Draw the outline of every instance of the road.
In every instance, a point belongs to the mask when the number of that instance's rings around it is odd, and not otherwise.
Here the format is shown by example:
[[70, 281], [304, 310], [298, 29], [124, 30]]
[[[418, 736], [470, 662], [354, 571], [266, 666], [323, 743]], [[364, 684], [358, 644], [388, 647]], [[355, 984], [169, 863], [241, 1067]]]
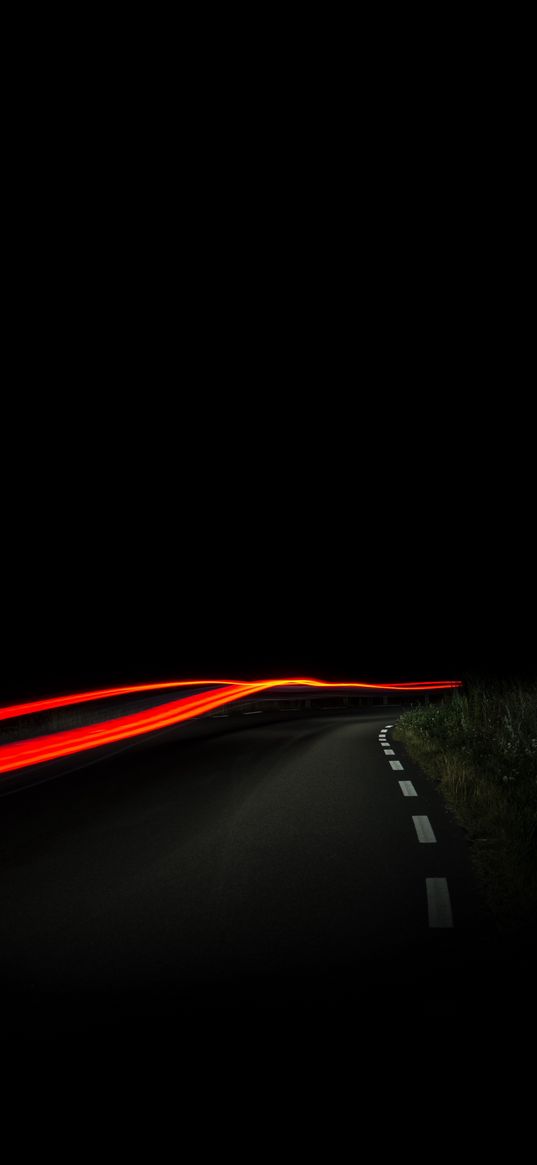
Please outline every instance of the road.
[[44, 1038], [58, 1032], [127, 1030], [145, 1033], [162, 1024], [179, 1029], [196, 1018], [226, 1014], [248, 1022], [252, 1015], [342, 1014], [360, 1029], [383, 1020], [448, 1025], [467, 1016], [469, 988], [496, 957], [496, 936], [477, 894], [467, 842], [435, 789], [392, 739], [399, 709], [381, 708], [266, 723], [262, 715], [241, 718], [240, 730], [212, 721], [212, 736], [187, 739], [179, 728], [145, 739], [111, 757], [74, 768], [59, 779], [0, 798], [0, 984], [7, 1007], [3, 1029], [18, 1038]]

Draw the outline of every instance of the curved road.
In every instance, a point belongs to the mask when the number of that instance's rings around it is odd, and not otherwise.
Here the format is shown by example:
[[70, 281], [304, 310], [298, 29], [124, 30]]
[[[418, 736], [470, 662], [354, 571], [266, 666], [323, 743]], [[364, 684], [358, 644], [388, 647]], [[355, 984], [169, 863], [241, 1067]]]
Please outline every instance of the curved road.
[[0, 970], [3, 999], [10, 999], [3, 1027], [18, 1036], [46, 1036], [59, 1031], [127, 1029], [145, 1033], [160, 1024], [180, 1028], [195, 1017], [227, 1013], [247, 1020], [261, 1009], [288, 1015], [329, 1009], [361, 1028], [403, 1016], [410, 1023], [430, 1022], [447, 1026], [467, 1010], [468, 986], [489, 962], [496, 940], [477, 897], [466, 841], [433, 787], [407, 758], [401, 745], [390, 743], [398, 709], [386, 709], [268, 723], [259, 715], [232, 731], [230, 724], [211, 721], [212, 736], [189, 739], [177, 728], [54, 780], [1, 799]]

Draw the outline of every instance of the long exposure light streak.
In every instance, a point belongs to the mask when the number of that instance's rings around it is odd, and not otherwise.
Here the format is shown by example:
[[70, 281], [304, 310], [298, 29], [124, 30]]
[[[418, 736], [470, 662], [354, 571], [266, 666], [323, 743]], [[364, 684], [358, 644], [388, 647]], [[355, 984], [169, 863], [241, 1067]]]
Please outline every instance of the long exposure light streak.
[[[133, 694], [179, 688], [226, 686], [234, 687], [246, 681], [206, 679], [196, 679], [122, 686], [65, 695], [17, 704], [0, 708], [0, 721], [16, 717], [103, 699]], [[309, 678], [288, 678], [257, 681], [264, 688], [297, 685], [304, 686], [350, 688], [384, 691], [430, 691], [441, 689], [460, 687], [463, 681], [416, 681], [387, 684], [360, 682], [350, 682], [322, 681]]]
[[85, 726], [27, 739], [0, 746], [0, 773], [5, 773], [100, 747], [156, 731], [202, 715], [226, 704], [249, 698], [269, 689], [295, 686], [321, 688], [354, 689], [389, 692], [431, 692], [461, 687], [461, 681], [421, 681], [413, 683], [377, 684], [362, 682], [331, 682], [305, 678], [288, 678], [256, 681], [217, 681], [211, 680], [173, 681], [157, 684], [134, 685], [91, 691], [14, 705], [0, 709], [0, 721], [26, 715], [112, 697], [169, 689], [200, 687], [204, 690], [158, 706]]

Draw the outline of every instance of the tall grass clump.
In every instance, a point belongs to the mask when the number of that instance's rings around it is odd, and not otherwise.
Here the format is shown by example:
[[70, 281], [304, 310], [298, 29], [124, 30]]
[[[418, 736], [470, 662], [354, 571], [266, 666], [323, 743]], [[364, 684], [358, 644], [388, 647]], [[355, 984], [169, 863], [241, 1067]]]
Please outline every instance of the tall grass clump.
[[399, 719], [395, 735], [405, 743], [411, 755], [439, 782], [447, 800], [468, 833], [475, 862], [489, 902], [501, 926], [509, 929], [537, 925], [537, 683], [493, 683], [476, 681], [439, 703], [413, 707]]

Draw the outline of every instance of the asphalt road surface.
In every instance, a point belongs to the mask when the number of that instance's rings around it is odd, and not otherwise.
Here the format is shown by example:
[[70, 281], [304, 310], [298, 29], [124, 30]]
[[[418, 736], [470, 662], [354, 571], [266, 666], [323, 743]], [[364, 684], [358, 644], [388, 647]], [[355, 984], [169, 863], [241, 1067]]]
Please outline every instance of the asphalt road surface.
[[411, 1024], [433, 1023], [438, 1030], [487, 1012], [502, 973], [497, 936], [477, 893], [467, 841], [436, 791], [392, 738], [399, 709], [384, 708], [266, 723], [262, 715], [241, 718], [240, 729], [212, 721], [212, 736], [187, 739], [179, 728], [140, 741], [104, 760], [95, 757], [56, 780], [1, 798], [0, 963], [4, 1035], [46, 1039], [57, 1033], [178, 1030], [202, 1017], [224, 1015], [249, 1023], [251, 1016], [341, 1015], [358, 1030], [399, 1019]]

